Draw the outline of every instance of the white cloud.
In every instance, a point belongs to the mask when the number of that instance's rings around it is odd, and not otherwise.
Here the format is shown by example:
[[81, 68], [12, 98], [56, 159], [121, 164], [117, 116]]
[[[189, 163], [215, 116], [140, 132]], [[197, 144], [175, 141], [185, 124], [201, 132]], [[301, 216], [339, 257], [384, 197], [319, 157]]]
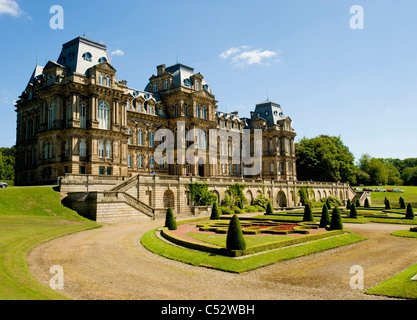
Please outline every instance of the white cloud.
[[259, 49], [249, 50], [252, 48], [249, 46], [243, 46], [239, 47], [232, 47], [225, 51], [220, 54], [220, 58], [226, 59], [231, 58], [232, 64], [235, 66], [242, 67], [246, 65], [251, 65], [255, 64], [262, 65], [270, 65], [271, 62], [278, 62], [280, 61], [277, 57], [280, 52], [279, 50], [275, 51]]
[[111, 53], [112, 56], [116, 55], [117, 56], [124, 56], [125, 54], [122, 50], [118, 49], [112, 52]]
[[25, 12], [22, 10], [21, 10], [19, 6], [15, 0], [0, 0], [0, 15], [3, 14], [8, 14], [15, 17], [18, 17], [24, 14]]

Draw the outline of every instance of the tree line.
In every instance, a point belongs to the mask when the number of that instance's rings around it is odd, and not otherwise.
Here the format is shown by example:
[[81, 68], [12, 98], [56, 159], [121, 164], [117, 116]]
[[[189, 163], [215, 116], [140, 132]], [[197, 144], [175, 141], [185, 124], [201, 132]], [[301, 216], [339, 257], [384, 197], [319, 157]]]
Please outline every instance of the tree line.
[[325, 135], [321, 135], [310, 139], [304, 138], [296, 145], [296, 156], [297, 176], [298, 180], [305, 181], [314, 180], [312, 181], [346, 182], [352, 185], [406, 185], [417, 186], [417, 158], [400, 159], [386, 158], [378, 158], [372, 157], [368, 154], [362, 155], [356, 165], [354, 156], [346, 145], [344, 145], [340, 137], [333, 137]]
[[15, 172], [14, 174], [15, 158], [15, 148], [14, 146], [11, 148], [6, 148], [4, 147], [0, 148], [0, 180], [14, 180]]

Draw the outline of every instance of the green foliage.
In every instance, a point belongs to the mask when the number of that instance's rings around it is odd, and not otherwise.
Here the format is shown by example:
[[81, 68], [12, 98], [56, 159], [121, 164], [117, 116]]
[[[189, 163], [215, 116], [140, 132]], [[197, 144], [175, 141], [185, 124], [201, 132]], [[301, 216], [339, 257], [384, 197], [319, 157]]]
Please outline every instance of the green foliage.
[[298, 143], [296, 148], [297, 166], [297, 171], [298, 179], [304, 181], [312, 180], [317, 181], [328, 181], [332, 182], [341, 181], [356, 184], [356, 169], [354, 163], [354, 156], [343, 143], [340, 137], [331, 137], [326, 135], [322, 135], [311, 139], [304, 138]]
[[357, 210], [355, 204], [352, 204], [350, 208], [350, 218], [357, 218], [358, 216]]
[[245, 196], [243, 191], [246, 187], [246, 185], [244, 184], [235, 183], [235, 184], [228, 186], [228, 190], [230, 191], [231, 195], [231, 199], [232, 205], [238, 206], [241, 210], [242, 209], [244, 205], [248, 202], [246, 197]]
[[212, 208], [212, 210], [210, 220], [218, 220], [220, 217], [220, 211], [218, 207], [217, 202], [214, 202]]
[[357, 199], [355, 205], [356, 207], [360, 207], [361, 205], [359, 199]]
[[202, 183], [194, 182], [196, 183], [192, 183], [188, 184], [188, 188], [190, 192], [191, 200], [193, 200], [194, 201], [196, 206], [210, 206], [215, 202], [217, 201], [217, 197], [212, 191], [208, 190], [208, 186], [206, 183]]
[[338, 206], [342, 206], [342, 203], [339, 198], [333, 195], [329, 195], [328, 198], [327, 198], [330, 204], [330, 208], [329, 209], [332, 207]]
[[341, 213], [339, 208], [337, 205], [333, 210], [330, 225], [330, 230], [343, 230], [343, 225], [341, 217]]
[[231, 199], [228, 195], [225, 195], [225, 196], [221, 202], [221, 205], [224, 207], [229, 207], [229, 208], [233, 206], [233, 203]]
[[311, 197], [314, 193], [313, 188], [309, 186], [303, 186], [298, 189], [298, 196], [299, 194], [301, 204], [304, 206], [308, 203], [309, 203], [310, 195]]
[[262, 208], [266, 209], [269, 202], [271, 202], [271, 199], [267, 197], [263, 194], [261, 194], [261, 195], [254, 199], [253, 201], [253, 205], [262, 207]]
[[415, 217], [415, 216], [412, 205], [411, 204], [410, 202], [407, 206], [406, 214], [405, 218], [408, 219], [414, 219]]
[[271, 202], [268, 202], [266, 210], [266, 214], [273, 214], [273, 210]]
[[230, 222], [227, 234], [226, 244], [226, 248], [229, 250], [245, 250], [246, 248], [246, 244], [241, 228], [240, 222], [236, 214], [234, 214]]
[[321, 228], [326, 228], [327, 225], [330, 225], [330, 217], [327, 205], [325, 205], [327, 204], [323, 205], [322, 210], [321, 218], [319, 226]]
[[14, 176], [15, 156], [15, 148], [14, 146], [11, 148], [0, 148], [0, 180], [4, 181], [5, 180], [14, 180]]
[[328, 199], [327, 197], [325, 203], [328, 209], [330, 210], [331, 209], [331, 205], [329, 197]]
[[177, 230], [177, 225], [173, 212], [171, 208], [168, 208], [167, 212], [166, 213], [165, 227], [166, 227], [170, 230]]
[[350, 199], [347, 199], [346, 209], [350, 209], [351, 205], [352, 204]]
[[402, 209], [406, 209], [406, 206], [404, 198], [400, 197], [399, 200], [400, 208]]
[[366, 198], [364, 203], [364, 207], [366, 208], [370, 208], [370, 204], [368, 198]]
[[234, 210], [230, 209], [232, 208], [222, 206], [220, 207], [219, 208], [219, 209], [222, 215], [225, 214], [233, 214], [234, 212]]
[[304, 210], [303, 221], [304, 222], [310, 221], [314, 221], [314, 218], [310, 204], [307, 203], [305, 206]]
[[369, 175], [369, 179], [364, 183], [362, 180], [361, 183], [365, 184], [380, 185], [378, 184], [388, 185], [402, 185], [401, 175], [398, 169], [391, 163], [383, 159], [374, 158], [367, 154], [364, 154], [359, 160], [359, 169]]
[[390, 201], [387, 199], [385, 202], [385, 209], [391, 209]]

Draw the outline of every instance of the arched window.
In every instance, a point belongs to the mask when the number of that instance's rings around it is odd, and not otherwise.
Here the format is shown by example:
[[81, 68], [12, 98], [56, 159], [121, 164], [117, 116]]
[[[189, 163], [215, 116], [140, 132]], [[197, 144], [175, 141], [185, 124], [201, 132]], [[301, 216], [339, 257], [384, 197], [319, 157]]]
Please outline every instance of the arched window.
[[143, 168], [143, 156], [144, 155], [140, 154], [138, 156], [138, 168]]
[[149, 133], [149, 145], [150, 147], [154, 147], [154, 133], [155, 132], [151, 131]]
[[85, 139], [81, 139], [79, 145], [79, 156], [82, 157], [86, 157], [86, 143]]
[[99, 157], [104, 157], [104, 144], [103, 140], [99, 140]]
[[49, 107], [48, 110], [48, 129], [52, 129], [53, 127], [53, 123], [55, 119], [55, 102], [53, 101]]
[[129, 136], [128, 140], [128, 144], [132, 144], [132, 143], [131, 128], [127, 128], [127, 133]]
[[109, 109], [110, 111], [108, 104], [104, 101], [100, 101], [98, 107], [98, 115], [99, 127], [100, 129], [109, 130], [110, 126], [109, 117]]
[[139, 129], [138, 132], [138, 145], [142, 146], [143, 144], [143, 133], [142, 129]]
[[82, 102], [80, 104], [80, 127], [82, 128], [86, 128], [86, 104]]
[[149, 157], [149, 168], [152, 169], [154, 168], [154, 157], [155, 156], [151, 155]]
[[205, 106], [202, 106], [201, 109], [201, 117], [202, 119], [206, 119], [206, 110]]
[[103, 63], [108, 61], [107, 60], [105, 57], [101, 57], [98, 61], [99, 63]]
[[112, 146], [111, 141], [106, 141], [106, 158], [111, 158]]
[[92, 54], [89, 52], [85, 52], [82, 57], [85, 59], [83, 60], [90, 61], [91, 63], [92, 59]]
[[131, 167], [132, 165], [132, 158], [130, 153], [128, 153], [128, 160], [127, 158], [128, 162], [128, 167]]

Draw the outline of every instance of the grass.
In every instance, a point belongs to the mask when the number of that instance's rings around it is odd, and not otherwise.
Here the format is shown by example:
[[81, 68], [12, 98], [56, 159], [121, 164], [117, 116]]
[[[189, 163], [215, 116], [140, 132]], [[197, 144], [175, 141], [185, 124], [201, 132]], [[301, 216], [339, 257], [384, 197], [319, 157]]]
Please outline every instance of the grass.
[[49, 240], [72, 233], [93, 228], [100, 227], [97, 223], [88, 220], [81, 217], [75, 212], [65, 207], [60, 203], [59, 194], [48, 187], [32, 187], [30, 188], [9, 188], [0, 190], [0, 300], [33, 300], [66, 299], [66, 297], [51, 289], [42, 285], [30, 272], [27, 260], [29, 252], [38, 245]]
[[392, 189], [399, 189], [404, 191], [404, 193], [382, 192], [371, 192], [372, 206], [379, 206], [384, 207], [384, 202], [385, 196], [389, 200], [393, 208], [399, 208], [399, 197], [403, 197], [406, 203], [411, 203], [415, 209], [417, 206], [417, 186], [368, 186], [362, 187], [361, 185], [360, 189], [367, 188], [371, 188], [375, 190], [375, 188]]
[[153, 229], [142, 236], [141, 243], [150, 251], [166, 258], [178, 261], [195, 266], [212, 268], [228, 272], [239, 273], [251, 270], [278, 262], [338, 247], [347, 245], [365, 240], [367, 238], [350, 233], [333, 237], [309, 242], [294, 246], [287, 247], [237, 259], [189, 249], [172, 245], [160, 239], [156, 235], [157, 229]]

